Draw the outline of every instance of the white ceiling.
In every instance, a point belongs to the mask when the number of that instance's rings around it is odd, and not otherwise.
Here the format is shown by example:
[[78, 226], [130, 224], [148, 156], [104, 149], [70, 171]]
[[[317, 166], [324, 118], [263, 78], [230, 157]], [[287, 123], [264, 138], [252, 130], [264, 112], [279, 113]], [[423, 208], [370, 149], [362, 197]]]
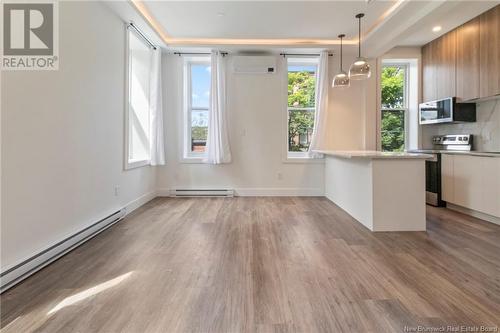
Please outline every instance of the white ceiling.
[[[363, 54], [369, 57], [376, 57], [383, 54], [395, 46], [420, 46], [434, 39], [500, 3], [500, 1], [472, 0], [367, 0], [307, 1], [211, 1], [123, 0], [121, 1], [107, 1], [108, 5], [125, 21], [133, 21], [160, 45], [165, 42], [170, 50], [197, 49], [206, 49], [218, 45], [227, 51], [250, 50], [265, 51], [275, 49], [283, 50], [296, 49], [328, 49], [338, 51], [337, 35], [343, 33], [347, 35], [346, 52], [354, 52], [357, 45], [357, 20], [353, 17], [360, 12], [367, 14], [362, 22], [363, 40]], [[148, 24], [133, 3], [145, 6], [147, 13], [155, 22]], [[434, 25], [441, 25], [443, 29], [438, 33], [431, 32]], [[152, 27], [156, 26], [156, 35]]]
[[396, 0], [375, 1], [357, 0], [352, 1], [143, 1], [169, 36], [176, 38], [233, 38], [256, 39], [280, 39], [293, 38], [316, 39], [336, 39], [338, 34], [345, 33], [348, 38], [355, 38], [357, 34], [357, 23], [356, 14], [362, 12], [366, 14], [362, 22], [364, 30], [373, 25], [378, 18], [394, 4]]
[[[455, 1], [446, 2], [424, 17], [415, 25], [407, 30], [401, 37], [399, 44], [404, 46], [409, 45], [423, 45], [445, 33], [468, 21], [500, 3], [500, 1], [487, 1], [483, 0], [469, 1]], [[437, 33], [432, 32], [433, 26], [441, 26], [442, 30]]]

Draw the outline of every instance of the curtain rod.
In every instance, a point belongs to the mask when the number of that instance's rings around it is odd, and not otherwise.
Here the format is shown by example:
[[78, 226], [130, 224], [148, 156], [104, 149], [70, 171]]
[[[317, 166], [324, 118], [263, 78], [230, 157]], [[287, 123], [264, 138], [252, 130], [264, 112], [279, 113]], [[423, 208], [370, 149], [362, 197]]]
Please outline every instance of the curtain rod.
[[[289, 56], [320, 56], [320, 54], [303, 54], [287, 53], [280, 53], [280, 55], [284, 57]], [[333, 56], [333, 53], [329, 53], [328, 56]]]
[[[172, 54], [180, 56], [185, 55], [211, 55], [211, 53], [207, 52], [198, 52], [200, 53], [194, 52], [175, 52]], [[227, 52], [220, 52], [222, 56], [225, 56], [229, 53]]]
[[129, 28], [131, 28], [145, 41], [154, 49], [155, 49], [156, 51], [157, 47], [139, 28], [133, 23], [131, 22], [126, 26]]

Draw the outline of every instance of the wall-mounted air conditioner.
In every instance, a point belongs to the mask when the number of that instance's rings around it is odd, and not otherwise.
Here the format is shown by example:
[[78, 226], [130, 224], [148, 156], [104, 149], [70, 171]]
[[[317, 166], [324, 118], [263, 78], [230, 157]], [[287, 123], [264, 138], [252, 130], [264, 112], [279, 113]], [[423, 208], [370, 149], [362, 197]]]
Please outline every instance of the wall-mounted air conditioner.
[[257, 56], [253, 55], [251, 56], [237, 56], [233, 57], [233, 69], [234, 73], [239, 74], [274, 74], [276, 71], [276, 56]]

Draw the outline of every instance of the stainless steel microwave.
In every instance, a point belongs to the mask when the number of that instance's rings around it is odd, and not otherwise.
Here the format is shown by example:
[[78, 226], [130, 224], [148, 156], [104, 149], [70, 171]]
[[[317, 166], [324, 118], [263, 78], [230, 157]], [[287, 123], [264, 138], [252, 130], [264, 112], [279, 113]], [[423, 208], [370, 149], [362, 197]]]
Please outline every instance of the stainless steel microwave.
[[422, 103], [419, 106], [419, 124], [425, 124], [446, 123], [453, 122], [476, 122], [476, 107], [475, 103], [457, 103], [455, 97], [451, 97], [444, 99]]

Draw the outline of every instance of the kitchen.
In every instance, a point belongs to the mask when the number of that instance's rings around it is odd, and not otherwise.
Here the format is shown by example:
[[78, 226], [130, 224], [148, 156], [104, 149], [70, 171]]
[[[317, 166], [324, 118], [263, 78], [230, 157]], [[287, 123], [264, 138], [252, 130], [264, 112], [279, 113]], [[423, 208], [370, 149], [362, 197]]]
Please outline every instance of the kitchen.
[[[421, 49], [421, 56], [415, 51], [404, 54], [386, 54], [379, 63], [381, 67], [379, 100], [381, 121], [378, 140], [382, 153], [375, 151], [350, 151], [319, 150], [326, 155], [325, 178], [325, 195], [372, 231], [393, 231], [426, 230], [425, 215], [421, 213], [424, 202], [431, 206], [444, 207], [500, 225], [500, 51], [500, 6], [496, 6], [424, 45]], [[419, 60], [422, 93], [419, 99], [418, 68]], [[365, 171], [361, 170], [360, 164], [363, 159], [367, 162]], [[443, 27], [435, 26], [432, 31], [439, 33]], [[383, 167], [375, 167], [383, 161], [387, 164]], [[353, 187], [358, 195], [350, 196]], [[391, 198], [391, 204], [387, 204], [387, 198]], [[405, 185], [398, 188], [398, 182]]]
[[500, 60], [499, 52], [500, 43], [500, 6], [497, 6], [423, 46], [422, 51], [422, 69], [423, 102], [420, 106], [421, 148], [413, 151], [433, 154], [433, 159], [426, 161], [426, 176], [427, 202], [436, 206], [444, 206], [498, 224], [500, 223]]

